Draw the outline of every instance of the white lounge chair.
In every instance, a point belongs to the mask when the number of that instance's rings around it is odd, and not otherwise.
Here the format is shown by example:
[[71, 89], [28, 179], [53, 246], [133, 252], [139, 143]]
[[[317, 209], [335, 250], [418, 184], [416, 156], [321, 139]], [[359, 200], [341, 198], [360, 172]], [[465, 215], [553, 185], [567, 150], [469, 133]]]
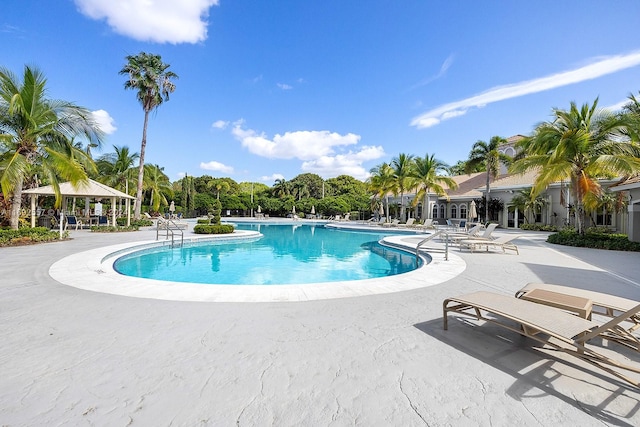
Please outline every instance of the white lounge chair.
[[[529, 283], [515, 294], [516, 298], [520, 298], [524, 296], [528, 293], [535, 290], [543, 290], [588, 299], [592, 301], [592, 313], [602, 316], [613, 318], [632, 309], [640, 303], [639, 301], [629, 299], [604, 293], [565, 286], [545, 283]], [[608, 339], [619, 343], [640, 352], [640, 339], [632, 333], [640, 328], [640, 311], [630, 314], [625, 321], [626, 325], [620, 324], [615, 328], [602, 335]]]
[[619, 370], [640, 373], [640, 366], [631, 365], [615, 360], [600, 353], [591, 345], [587, 346], [587, 341], [602, 335], [615, 328], [632, 314], [640, 311], [639, 304], [602, 325], [590, 320], [584, 319], [556, 308], [499, 294], [482, 291], [443, 300], [443, 312], [444, 330], [448, 329], [448, 313], [452, 312], [492, 323], [576, 357], [640, 388], [640, 381], [629, 377]]
[[519, 235], [511, 235], [507, 234], [495, 240], [491, 240], [475, 239], [474, 238], [461, 240], [458, 242], [460, 249], [465, 248], [469, 249], [472, 252], [479, 247], [485, 247], [487, 252], [490, 246], [493, 247], [501, 248], [504, 254], [508, 250], [514, 251], [519, 254], [518, 248], [512, 241], [522, 236]]

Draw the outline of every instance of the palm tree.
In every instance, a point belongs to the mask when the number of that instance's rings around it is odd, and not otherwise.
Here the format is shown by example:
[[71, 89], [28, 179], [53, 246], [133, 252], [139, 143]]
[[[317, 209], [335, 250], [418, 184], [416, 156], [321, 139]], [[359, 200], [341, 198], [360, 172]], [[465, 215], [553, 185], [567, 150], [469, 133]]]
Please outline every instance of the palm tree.
[[149, 113], [160, 106], [163, 102], [169, 100], [169, 94], [175, 91], [175, 84], [170, 80], [179, 78], [176, 74], [168, 70], [171, 65], [162, 63], [161, 56], [142, 52], [134, 56], [130, 55], [126, 57], [127, 63], [118, 74], [129, 76], [125, 84], [125, 89], [137, 90], [137, 99], [141, 103], [144, 113], [144, 120], [139, 162], [136, 201], [134, 215], [135, 219], [140, 219], [143, 187], [145, 153], [147, 141], [147, 129]]
[[42, 176], [50, 182], [56, 192], [56, 206], [60, 206], [59, 179], [68, 180], [75, 184], [87, 180], [87, 171], [84, 167], [95, 167], [87, 153], [73, 144], [73, 137], [83, 136], [92, 144], [99, 146], [104, 135], [88, 110], [69, 102], [47, 98], [46, 78], [40, 70], [25, 65], [22, 81], [10, 71], [0, 67], [0, 137], [3, 149], [0, 153], [0, 183], [5, 199], [11, 199], [10, 224], [13, 229], [18, 228], [23, 186], [26, 177], [37, 168]]
[[535, 219], [536, 214], [540, 213], [546, 204], [546, 200], [540, 196], [532, 196], [532, 187], [527, 189], [521, 190], [511, 199], [510, 206], [514, 207], [523, 212], [523, 217], [525, 222], [529, 223], [528, 213], [532, 213]]
[[288, 182], [283, 178], [281, 179], [276, 179], [273, 187], [273, 191], [274, 195], [280, 198], [282, 198], [290, 194], [290, 186]]
[[605, 110], [597, 110], [597, 98], [592, 105], [585, 104], [579, 109], [573, 101], [569, 110], [553, 109], [554, 121], [541, 123], [537, 126], [532, 136], [521, 140], [518, 144], [525, 156], [514, 163], [510, 169], [514, 172], [522, 172], [532, 169], [540, 170], [533, 185], [532, 196], [538, 195], [551, 184], [563, 180], [568, 180], [575, 205], [577, 230], [580, 234], [584, 233], [585, 223], [584, 199], [586, 195], [599, 195], [601, 191], [598, 178], [633, 174], [640, 171], [640, 158], [636, 157], [637, 144], [620, 136], [626, 131], [625, 122], [621, 117], [617, 117]]
[[134, 177], [133, 172], [133, 167], [136, 161], [139, 157], [138, 153], [131, 153], [128, 146], [119, 147], [114, 145], [114, 153], [107, 153], [100, 157], [96, 162], [99, 174], [98, 181], [124, 192], [128, 194], [129, 185]]
[[510, 157], [498, 151], [500, 145], [507, 143], [506, 139], [498, 136], [493, 136], [488, 143], [484, 141], [479, 140], [473, 145], [465, 166], [465, 171], [469, 174], [476, 170], [480, 167], [486, 171], [486, 180], [485, 199], [488, 201], [485, 204], [485, 221], [489, 220], [490, 183], [492, 178], [495, 179], [499, 175], [501, 162], [508, 164], [512, 161]]
[[150, 211], [159, 211], [160, 205], [166, 206], [169, 204], [166, 197], [167, 195], [172, 196], [173, 190], [171, 183], [167, 175], [163, 172], [164, 168], [152, 164], [145, 166], [146, 173], [145, 174], [145, 190], [149, 193], [150, 205]]
[[414, 156], [403, 153], [392, 159], [391, 165], [394, 170], [394, 174], [396, 181], [396, 186], [401, 198], [400, 204], [401, 208], [400, 216], [401, 220], [405, 220], [404, 192], [411, 187], [410, 177], [413, 169], [413, 160]]
[[397, 182], [395, 178], [394, 170], [391, 165], [385, 162], [375, 167], [370, 170], [371, 175], [368, 181], [369, 190], [373, 192], [375, 196], [382, 198], [382, 197], [386, 197], [386, 213], [385, 215], [388, 222], [389, 218], [389, 193], [397, 194], [397, 188], [396, 184]]
[[216, 189], [217, 196], [217, 200], [219, 200], [221, 191], [229, 191], [230, 187], [229, 183], [221, 179], [213, 179], [206, 183], [207, 188], [211, 189], [212, 188]]
[[429, 206], [429, 191], [433, 190], [439, 197], [448, 195], [442, 185], [446, 185], [450, 189], [457, 189], [457, 184], [451, 177], [439, 174], [449, 169], [447, 164], [435, 158], [435, 154], [430, 155], [427, 153], [424, 158], [416, 157], [414, 160], [414, 166], [409, 176], [417, 187], [418, 191], [414, 200], [414, 204], [417, 204], [420, 199], [423, 199], [422, 213], [421, 216], [424, 219], [428, 218]]

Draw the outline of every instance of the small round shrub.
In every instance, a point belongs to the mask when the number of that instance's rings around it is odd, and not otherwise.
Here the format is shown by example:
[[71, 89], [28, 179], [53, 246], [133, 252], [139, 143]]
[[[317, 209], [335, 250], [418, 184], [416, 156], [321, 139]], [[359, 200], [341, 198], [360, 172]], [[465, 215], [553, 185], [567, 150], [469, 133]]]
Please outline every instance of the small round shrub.
[[211, 220], [207, 218], [208, 219], [197, 219], [197, 224], [205, 224], [207, 225], [211, 223]]
[[194, 226], [193, 232], [197, 234], [228, 234], [233, 233], [234, 229], [233, 225], [227, 224], [198, 224]]

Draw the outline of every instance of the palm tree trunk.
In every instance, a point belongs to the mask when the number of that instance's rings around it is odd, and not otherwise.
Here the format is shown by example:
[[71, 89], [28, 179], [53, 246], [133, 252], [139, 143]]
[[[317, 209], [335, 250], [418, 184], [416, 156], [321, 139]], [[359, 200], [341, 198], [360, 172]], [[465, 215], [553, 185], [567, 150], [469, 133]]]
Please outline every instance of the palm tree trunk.
[[148, 112], [145, 108], [145, 113], [143, 129], [143, 133], [139, 158], [139, 164], [138, 177], [136, 199], [136, 204], [134, 214], [134, 219], [140, 219], [141, 215], [141, 209], [143, 193], [144, 164], [146, 144], [147, 130], [149, 110]]
[[426, 189], [425, 192], [424, 200], [422, 210], [421, 218], [423, 221], [428, 218], [429, 208], [429, 198], [428, 189]]
[[485, 222], [486, 224], [489, 220], [489, 211], [490, 191], [490, 173], [487, 169], [486, 185], [485, 210]]
[[15, 184], [11, 205], [11, 210], [10, 223], [11, 229], [17, 230], [19, 226], [19, 218], [21, 206], [22, 190], [23, 185], [24, 181], [24, 177], [20, 174], [16, 183]]

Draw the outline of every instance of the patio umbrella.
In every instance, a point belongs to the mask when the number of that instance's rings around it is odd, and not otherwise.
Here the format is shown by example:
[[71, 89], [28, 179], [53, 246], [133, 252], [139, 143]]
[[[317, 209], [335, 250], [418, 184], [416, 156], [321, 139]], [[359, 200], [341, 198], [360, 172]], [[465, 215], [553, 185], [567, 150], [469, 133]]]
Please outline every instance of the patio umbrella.
[[295, 204], [292, 209], [292, 213], [295, 214], [296, 212]]
[[311, 211], [312, 216], [314, 213], [315, 215], [315, 206], [312, 206]]
[[477, 217], [477, 212], [476, 205], [475, 201], [472, 200], [470, 204], [468, 213], [467, 218], [471, 220], [472, 220]]
[[261, 211], [261, 207], [262, 206], [258, 205], [257, 210], [258, 213], [261, 213], [262, 209]]
[[382, 203], [381, 203], [379, 207], [379, 212], [380, 216], [384, 216], [384, 207]]
[[169, 210], [172, 214], [175, 210], [175, 205], [174, 201], [171, 201], [169, 208]]

